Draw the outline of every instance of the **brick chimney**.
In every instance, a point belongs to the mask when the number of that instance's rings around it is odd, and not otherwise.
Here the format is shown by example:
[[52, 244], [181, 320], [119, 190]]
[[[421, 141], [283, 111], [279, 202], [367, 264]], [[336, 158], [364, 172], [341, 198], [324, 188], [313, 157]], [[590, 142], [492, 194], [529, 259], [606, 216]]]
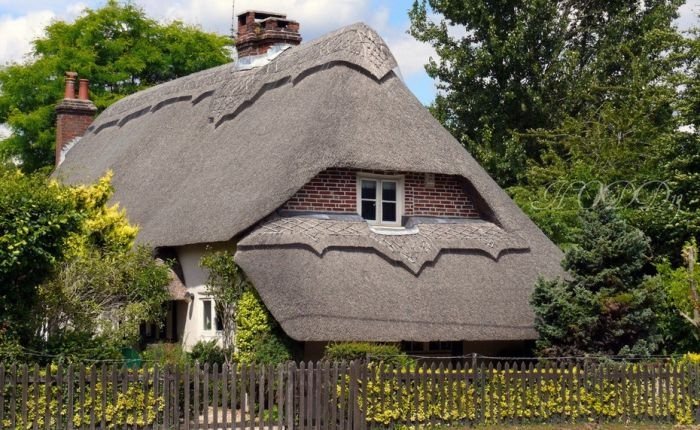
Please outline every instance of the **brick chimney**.
[[65, 77], [65, 88], [64, 99], [57, 105], [56, 110], [57, 116], [55, 165], [58, 166], [63, 160], [66, 150], [69, 149], [69, 145], [75, 142], [77, 138], [83, 136], [87, 129], [93, 121], [97, 108], [89, 99], [89, 83], [87, 79], [79, 79], [78, 97], [76, 99], [75, 88], [75, 81], [77, 77], [77, 73], [73, 72], [66, 72]]
[[238, 15], [238, 31], [236, 43], [239, 58], [263, 54], [267, 52], [270, 47], [277, 44], [282, 44], [299, 45], [302, 39], [299, 33], [299, 23], [296, 21], [288, 20], [284, 14], [280, 14], [257, 11], [248, 11]]

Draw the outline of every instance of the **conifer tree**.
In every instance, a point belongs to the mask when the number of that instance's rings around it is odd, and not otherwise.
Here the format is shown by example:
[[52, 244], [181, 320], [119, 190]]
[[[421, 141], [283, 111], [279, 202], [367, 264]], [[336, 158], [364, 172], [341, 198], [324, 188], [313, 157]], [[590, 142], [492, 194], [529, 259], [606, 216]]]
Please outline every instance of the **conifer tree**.
[[540, 353], [546, 355], [573, 355], [590, 354], [623, 355], [627, 354], [646, 355], [655, 353], [661, 346], [662, 339], [657, 327], [657, 311], [662, 311], [665, 302], [664, 293], [651, 284], [644, 281], [649, 262], [650, 251], [649, 240], [641, 231], [629, 225], [610, 208], [598, 207], [583, 213], [581, 222], [582, 228], [577, 239], [578, 245], [567, 252], [563, 264], [569, 275], [569, 279], [552, 281], [538, 280], [531, 300], [536, 316], [536, 327], [540, 335], [537, 345]]

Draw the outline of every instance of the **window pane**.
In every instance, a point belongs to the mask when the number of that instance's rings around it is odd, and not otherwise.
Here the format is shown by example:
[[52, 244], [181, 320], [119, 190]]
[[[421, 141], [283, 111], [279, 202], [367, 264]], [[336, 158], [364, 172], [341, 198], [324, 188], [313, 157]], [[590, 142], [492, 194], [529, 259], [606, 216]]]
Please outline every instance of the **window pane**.
[[397, 194], [397, 183], [393, 181], [382, 181], [382, 201], [390, 201], [395, 202]]
[[218, 331], [222, 331], [223, 329], [223, 323], [217, 312], [217, 314], [215, 320], [216, 326], [216, 330]]
[[391, 222], [396, 222], [397, 218], [396, 209], [396, 203], [390, 202], [382, 202], [382, 221]]
[[376, 202], [371, 200], [368, 201], [364, 199], [361, 203], [361, 215], [363, 219], [370, 220], [376, 220]]
[[212, 326], [212, 304], [210, 300], [206, 300], [202, 302], [204, 307], [203, 310], [204, 315], [203, 316], [203, 329], [206, 330], [211, 330]]
[[376, 181], [366, 180], [361, 180], [361, 199], [376, 199]]

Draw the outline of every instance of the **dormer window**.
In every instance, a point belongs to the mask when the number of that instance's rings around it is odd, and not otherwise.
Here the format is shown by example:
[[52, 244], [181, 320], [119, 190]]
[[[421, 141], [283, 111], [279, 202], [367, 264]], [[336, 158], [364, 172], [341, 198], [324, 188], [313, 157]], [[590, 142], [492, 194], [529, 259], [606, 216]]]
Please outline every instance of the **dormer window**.
[[358, 176], [357, 186], [358, 204], [357, 209], [362, 218], [372, 225], [386, 226], [391, 227], [400, 227], [403, 213], [403, 178], [399, 176], [363, 176]]

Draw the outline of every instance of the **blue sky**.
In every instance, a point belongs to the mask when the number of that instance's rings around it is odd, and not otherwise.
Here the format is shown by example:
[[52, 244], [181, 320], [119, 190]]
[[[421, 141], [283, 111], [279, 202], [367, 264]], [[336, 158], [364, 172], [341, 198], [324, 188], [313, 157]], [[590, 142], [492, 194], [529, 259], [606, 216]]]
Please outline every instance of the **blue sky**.
[[[409, 26], [407, 12], [414, 0], [236, 0], [236, 10], [240, 12], [250, 9], [269, 10], [284, 12], [301, 23], [301, 32], [305, 40], [311, 40], [327, 32], [358, 21], [364, 21], [377, 30], [385, 39], [397, 58], [403, 76], [408, 86], [423, 103], [430, 103], [435, 96], [435, 85], [422, 68], [434, 51], [429, 46], [419, 43], [405, 33]], [[0, 0], [0, 64], [10, 61], [21, 61], [29, 50], [31, 40], [41, 34], [41, 29], [53, 19], [72, 20], [86, 7], [94, 8], [104, 4], [105, 0], [61, 1], [26, 0]], [[232, 0], [135, 0], [150, 16], [163, 21], [178, 19], [201, 26], [204, 30], [228, 34], [231, 21]]]
[[[305, 40], [311, 40], [324, 33], [358, 21], [364, 21], [378, 31], [386, 41], [397, 59], [406, 84], [423, 103], [429, 104], [435, 96], [435, 85], [425, 72], [423, 66], [434, 53], [431, 47], [416, 41], [405, 33], [409, 26], [407, 12], [414, 0], [236, 0], [236, 10], [240, 12], [249, 9], [269, 10], [287, 13], [289, 17], [300, 21], [302, 35]], [[60, 1], [30, 0], [0, 0], [0, 65], [10, 61], [21, 61], [29, 51], [30, 41], [40, 35], [44, 26], [54, 19], [72, 20], [86, 7], [100, 7], [106, 0]], [[203, 30], [229, 34], [232, 0], [133, 0], [151, 16], [162, 21], [177, 19], [201, 26]], [[681, 9], [680, 27], [686, 29], [697, 22], [697, 16], [700, 11], [700, 0], [689, 0]]]

